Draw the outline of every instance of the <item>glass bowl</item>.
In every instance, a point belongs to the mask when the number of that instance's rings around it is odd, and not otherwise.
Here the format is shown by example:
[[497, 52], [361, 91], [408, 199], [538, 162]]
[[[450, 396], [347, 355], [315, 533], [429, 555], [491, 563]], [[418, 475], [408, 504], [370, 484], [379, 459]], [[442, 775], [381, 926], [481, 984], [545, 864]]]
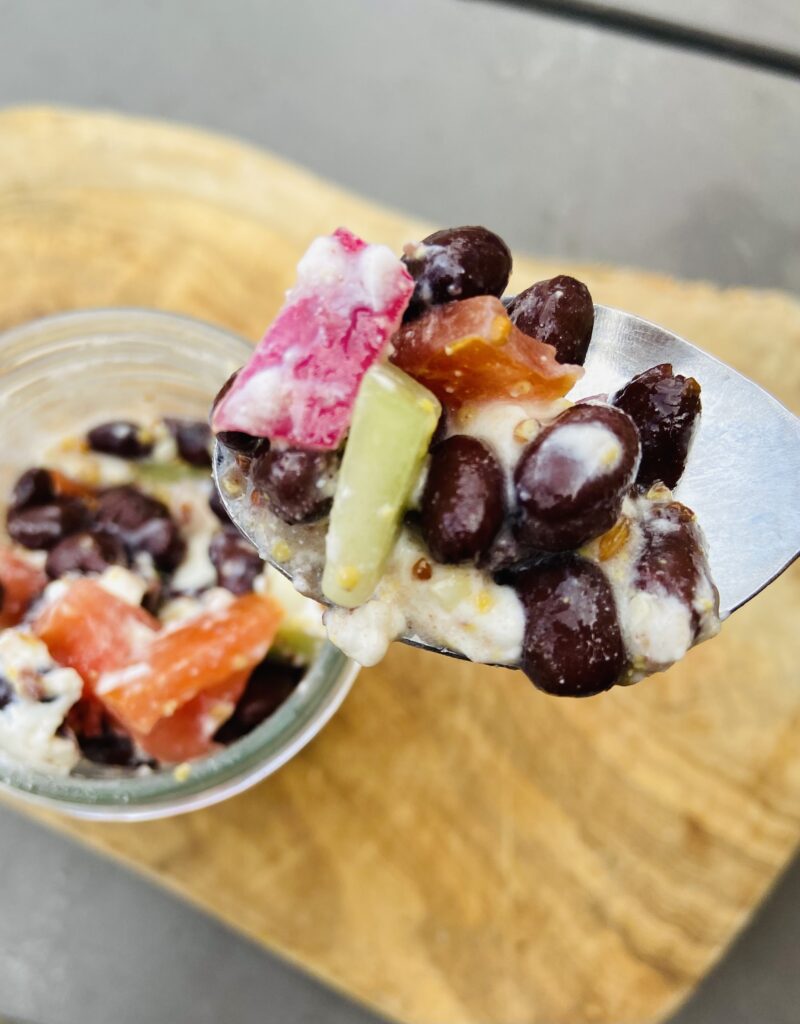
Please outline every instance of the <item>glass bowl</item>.
[[[252, 347], [242, 339], [210, 325], [184, 317], [145, 310], [99, 310], [62, 314], [29, 323], [0, 334], [0, 435], [5, 449], [0, 468], [0, 495], [7, 495], [20, 472], [34, 464], [44, 445], [66, 433], [76, 433], [100, 421], [115, 418], [147, 419], [160, 414], [205, 418], [219, 386], [248, 358]], [[327, 642], [292, 695], [254, 731], [213, 755], [190, 762], [189, 769], [166, 768], [143, 774], [100, 778], [76, 775], [57, 777], [0, 761], [0, 786], [4, 791], [74, 816], [104, 820], [136, 820], [164, 817], [209, 805], [240, 792], [263, 779], [299, 752], [334, 714], [351, 686], [359, 668]]]

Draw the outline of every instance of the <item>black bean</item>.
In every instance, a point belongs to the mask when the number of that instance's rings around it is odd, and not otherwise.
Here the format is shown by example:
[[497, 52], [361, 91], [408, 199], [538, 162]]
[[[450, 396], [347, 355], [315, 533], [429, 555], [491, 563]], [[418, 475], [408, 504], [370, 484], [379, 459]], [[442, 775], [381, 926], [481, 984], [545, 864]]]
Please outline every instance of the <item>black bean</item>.
[[619, 516], [623, 499], [634, 479], [641, 454], [636, 426], [628, 416], [612, 406], [596, 403], [574, 405], [539, 433], [523, 452], [515, 469], [516, 506], [515, 534], [522, 543], [541, 550], [556, 551], [578, 547], [609, 529]]
[[214, 739], [218, 743], [229, 744], [250, 732], [278, 709], [292, 693], [304, 675], [304, 669], [287, 663], [272, 660], [268, 660], [261, 663], [252, 674], [232, 716], [215, 732]]
[[106, 531], [120, 537], [131, 554], [145, 552], [151, 555], [159, 569], [171, 572], [182, 560], [185, 553], [185, 544], [176, 523], [171, 518], [168, 507], [162, 502], [142, 492], [132, 485], [120, 485], [106, 490], [99, 495], [96, 517], [98, 523]]
[[289, 448], [282, 450], [271, 450], [259, 456], [252, 465], [253, 485], [267, 496], [272, 511], [282, 520], [288, 524], [294, 525], [318, 519], [327, 514], [332, 502], [332, 483], [339, 464], [338, 453]]
[[513, 575], [512, 581], [525, 608], [526, 623], [521, 664], [523, 671], [539, 689], [554, 695], [580, 697], [593, 695], [609, 689], [621, 676], [627, 660], [618, 620], [614, 597], [607, 579], [598, 566], [573, 554], [557, 556], [529, 566]]
[[464, 435], [453, 435], [433, 447], [421, 504], [421, 529], [429, 551], [438, 562], [447, 563], [475, 560], [489, 548], [503, 521], [504, 515], [504, 480], [502, 470], [496, 458], [486, 445], [476, 438]]
[[482, 226], [464, 226], [440, 230], [428, 236], [415, 247], [408, 247], [402, 259], [415, 282], [414, 292], [404, 318], [407, 321], [415, 318], [431, 306], [481, 295], [501, 296], [508, 282], [512, 265], [511, 253], [501, 238]]
[[509, 317], [521, 332], [555, 347], [557, 360], [562, 363], [584, 364], [594, 325], [594, 305], [588, 288], [581, 282], [567, 275], [561, 275], [551, 279], [538, 282], [517, 295], [508, 305]]
[[[634, 572], [634, 585], [637, 589], [674, 596], [690, 607], [695, 635], [700, 625], [700, 616], [692, 606], [700, 580], [710, 574], [696, 517], [692, 511], [676, 501], [661, 505], [652, 505], [649, 518], [641, 522], [644, 539]], [[718, 595], [714, 587], [713, 592], [718, 603]]]
[[117, 537], [105, 532], [91, 532], [85, 531], [70, 536], [61, 541], [48, 552], [45, 567], [46, 574], [52, 579], [56, 579], [70, 572], [81, 573], [101, 573], [111, 565], [128, 565], [128, 560], [124, 546]]
[[238, 596], [252, 591], [254, 579], [263, 571], [264, 564], [253, 545], [242, 536], [228, 531], [220, 531], [212, 539], [209, 549], [209, 557], [217, 572], [217, 584]]
[[522, 544], [509, 528], [507, 521], [498, 533], [489, 547], [482, 555], [478, 562], [479, 567], [490, 573], [501, 572], [529, 559], [534, 552], [528, 545]]
[[16, 700], [16, 694], [14, 689], [8, 679], [0, 674], [0, 711], [2, 711], [7, 705]]
[[163, 421], [175, 440], [179, 457], [190, 465], [200, 468], [206, 468], [211, 466], [211, 442], [212, 436], [210, 428], [206, 422], [196, 420], [167, 417]]
[[112, 530], [124, 533], [139, 528], [151, 519], [169, 517], [169, 509], [163, 502], [143, 492], [133, 485], [127, 484], [110, 487], [99, 494], [96, 516], [98, 523]]
[[240, 455], [253, 458], [270, 447], [267, 438], [260, 438], [236, 431], [222, 431], [215, 436], [222, 445]]
[[130, 551], [134, 553], [144, 552], [151, 555], [157, 568], [165, 572], [173, 572], [180, 564], [186, 555], [186, 544], [175, 521], [171, 518], [154, 518], [145, 523], [137, 529], [127, 534], [125, 539]]
[[43, 504], [52, 500], [56, 495], [53, 479], [49, 471], [43, 468], [31, 468], [22, 474], [15, 483], [8, 508], [15, 511], [30, 506]]
[[12, 539], [28, 549], [50, 549], [71, 534], [87, 529], [91, 522], [91, 515], [87, 507], [79, 499], [63, 497], [55, 499], [46, 504], [29, 506], [9, 513], [7, 520], [7, 531]]
[[118, 420], [106, 422], [91, 429], [86, 436], [91, 450], [127, 459], [138, 459], [146, 457], [152, 452], [154, 445], [153, 438], [139, 425], [131, 421]]
[[641, 438], [642, 458], [636, 482], [647, 488], [660, 479], [667, 487], [674, 488], [682, 475], [701, 411], [701, 387], [694, 378], [673, 374], [671, 364], [659, 364], [636, 376], [611, 399], [612, 403], [627, 413], [636, 424]]
[[83, 715], [81, 706], [84, 702], [79, 702], [69, 713], [68, 724], [84, 757], [93, 763], [111, 766], [132, 768], [144, 765], [155, 766], [156, 762], [139, 754], [130, 736], [125, 732], [107, 715], [103, 712], [98, 719], [97, 714]]

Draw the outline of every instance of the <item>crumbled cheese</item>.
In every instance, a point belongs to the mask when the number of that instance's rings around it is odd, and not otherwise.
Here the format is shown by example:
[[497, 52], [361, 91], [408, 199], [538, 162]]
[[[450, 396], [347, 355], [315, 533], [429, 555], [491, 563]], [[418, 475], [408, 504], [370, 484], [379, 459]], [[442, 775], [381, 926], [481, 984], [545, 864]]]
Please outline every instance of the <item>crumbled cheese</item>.
[[0, 632], [0, 675], [12, 686], [13, 698], [0, 711], [0, 757], [40, 770], [60, 775], [68, 774], [80, 758], [80, 752], [73, 737], [56, 735], [69, 709], [80, 697], [83, 685], [81, 678], [75, 670], [58, 666], [51, 658], [45, 644], [28, 629], [20, 627]]

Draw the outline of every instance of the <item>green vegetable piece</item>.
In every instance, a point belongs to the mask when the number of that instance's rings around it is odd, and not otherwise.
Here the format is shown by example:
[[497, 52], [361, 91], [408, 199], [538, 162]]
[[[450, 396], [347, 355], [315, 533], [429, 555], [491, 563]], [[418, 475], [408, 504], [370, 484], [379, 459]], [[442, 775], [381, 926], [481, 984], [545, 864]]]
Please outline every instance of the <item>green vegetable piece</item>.
[[323, 593], [328, 600], [343, 607], [354, 608], [366, 602], [373, 594], [395, 542], [401, 519], [417, 480], [441, 411], [440, 403], [431, 392], [402, 371], [390, 364], [377, 364], [364, 377], [356, 399], [350, 430], [335, 492], [326, 541], [326, 560], [322, 584]]

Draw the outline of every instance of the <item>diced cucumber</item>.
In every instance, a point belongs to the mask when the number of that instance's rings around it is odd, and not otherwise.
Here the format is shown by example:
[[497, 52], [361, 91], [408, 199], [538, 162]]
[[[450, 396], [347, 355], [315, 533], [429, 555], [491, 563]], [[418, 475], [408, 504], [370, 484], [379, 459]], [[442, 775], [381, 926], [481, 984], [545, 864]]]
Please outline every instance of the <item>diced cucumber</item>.
[[206, 469], [199, 469], [177, 460], [167, 462], [143, 461], [134, 464], [134, 474], [138, 481], [146, 485], [166, 485], [187, 479], [195, 479], [199, 480], [208, 479], [210, 475], [210, 471]]
[[365, 376], [359, 389], [333, 502], [326, 542], [326, 560], [322, 584], [323, 593], [328, 600], [343, 607], [354, 608], [366, 602], [372, 595], [394, 545], [401, 518], [417, 479], [441, 411], [440, 403], [427, 389], [393, 365], [383, 363], [372, 367]]

